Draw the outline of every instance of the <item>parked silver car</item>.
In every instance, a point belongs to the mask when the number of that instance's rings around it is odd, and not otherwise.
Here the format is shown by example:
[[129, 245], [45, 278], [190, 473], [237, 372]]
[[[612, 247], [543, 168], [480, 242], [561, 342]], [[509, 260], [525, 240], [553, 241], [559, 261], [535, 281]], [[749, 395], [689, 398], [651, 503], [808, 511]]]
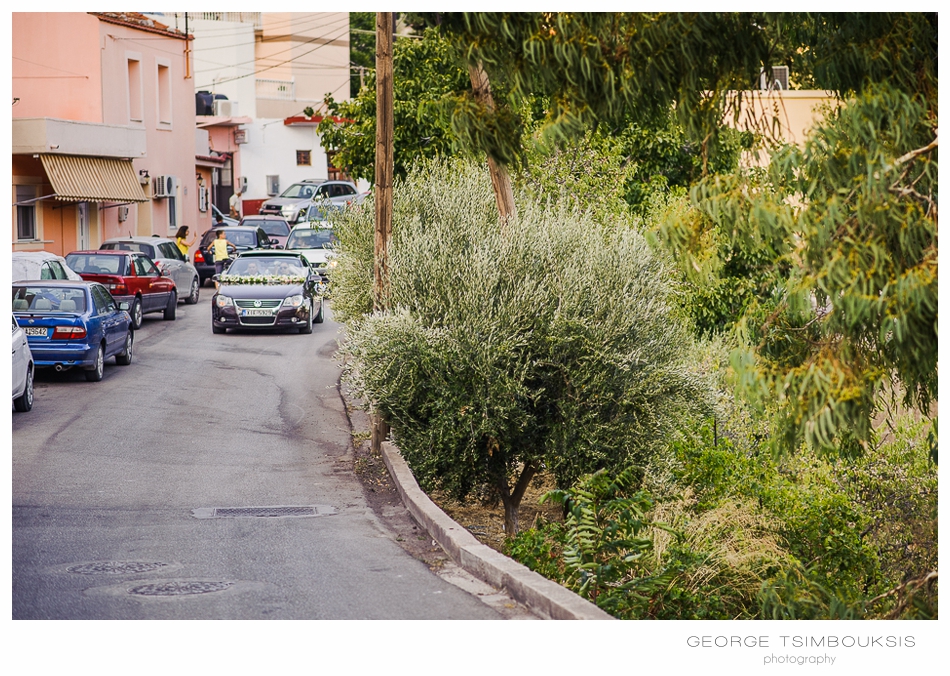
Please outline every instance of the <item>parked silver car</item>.
[[33, 405], [34, 395], [33, 379], [34, 375], [34, 363], [25, 333], [18, 324], [15, 315], [12, 319], [12, 397], [15, 410], [22, 412], [30, 411]]
[[12, 281], [50, 279], [68, 279], [78, 282], [83, 278], [70, 268], [63, 257], [46, 251], [14, 251], [12, 255]]
[[308, 179], [293, 184], [277, 197], [269, 199], [262, 203], [259, 214], [279, 215], [292, 224], [298, 223], [306, 217], [308, 210], [312, 203], [344, 206], [357, 198], [359, 194], [356, 185], [349, 181], [332, 181], [320, 179]]
[[156, 265], [174, 281], [179, 292], [179, 299], [188, 304], [197, 304], [199, 297], [200, 277], [195, 267], [181, 252], [174, 240], [160, 237], [150, 237], [136, 236], [125, 238], [113, 238], [106, 241], [98, 248], [108, 250], [122, 250], [142, 252], [154, 261]]

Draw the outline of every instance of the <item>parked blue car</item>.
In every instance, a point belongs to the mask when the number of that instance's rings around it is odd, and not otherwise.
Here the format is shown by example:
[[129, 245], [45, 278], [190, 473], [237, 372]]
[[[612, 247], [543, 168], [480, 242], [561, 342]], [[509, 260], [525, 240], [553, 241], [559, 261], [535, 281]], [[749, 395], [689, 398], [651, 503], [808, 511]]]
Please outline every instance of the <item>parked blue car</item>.
[[60, 371], [75, 367], [84, 368], [87, 381], [99, 381], [103, 378], [104, 361], [114, 355], [118, 365], [129, 365], [132, 359], [133, 332], [127, 303], [117, 304], [106, 287], [95, 281], [37, 280], [13, 282], [13, 314], [26, 335], [36, 368], [53, 368]]

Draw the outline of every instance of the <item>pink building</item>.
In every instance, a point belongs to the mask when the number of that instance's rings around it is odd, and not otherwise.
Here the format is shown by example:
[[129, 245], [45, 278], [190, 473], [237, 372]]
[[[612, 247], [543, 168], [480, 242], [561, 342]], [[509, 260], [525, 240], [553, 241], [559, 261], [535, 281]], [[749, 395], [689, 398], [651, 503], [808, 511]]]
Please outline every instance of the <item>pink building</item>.
[[76, 249], [97, 247], [104, 239], [121, 235], [173, 235], [182, 224], [199, 233], [199, 200], [203, 200], [202, 221], [208, 221], [208, 193], [196, 165], [195, 97], [191, 69], [188, 36], [137, 13], [51, 13], [12, 13], [13, 65], [12, 177], [14, 202], [13, 250], [44, 249], [62, 254]]

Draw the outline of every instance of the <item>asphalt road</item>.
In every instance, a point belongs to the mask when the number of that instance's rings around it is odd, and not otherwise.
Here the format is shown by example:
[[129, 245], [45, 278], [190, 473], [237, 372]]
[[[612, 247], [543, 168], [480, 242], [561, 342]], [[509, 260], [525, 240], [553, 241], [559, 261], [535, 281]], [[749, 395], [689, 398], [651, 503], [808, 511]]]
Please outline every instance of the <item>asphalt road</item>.
[[[119, 367], [109, 360], [101, 383], [87, 383], [80, 371], [39, 374], [33, 411], [13, 414], [12, 479], [12, 615], [20, 619], [499, 619], [494, 608], [439, 576], [404, 551], [369, 508], [353, 472], [349, 426], [337, 385], [340, 366], [333, 360], [339, 328], [330, 318], [310, 335], [259, 333], [211, 334], [209, 287], [203, 287], [198, 306], [179, 305], [175, 322], [150, 314], [136, 337], [132, 365]], [[248, 508], [285, 508], [250, 517]]]

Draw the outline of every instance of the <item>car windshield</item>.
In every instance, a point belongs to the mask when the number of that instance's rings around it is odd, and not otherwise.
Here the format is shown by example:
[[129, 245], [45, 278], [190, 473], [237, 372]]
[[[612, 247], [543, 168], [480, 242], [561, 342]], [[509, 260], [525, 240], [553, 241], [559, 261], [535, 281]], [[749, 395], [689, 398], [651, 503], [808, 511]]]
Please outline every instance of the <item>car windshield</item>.
[[290, 228], [286, 221], [281, 220], [261, 219], [245, 219], [242, 224], [261, 228], [267, 234], [271, 236], [286, 236], [290, 233]]
[[334, 212], [338, 212], [342, 210], [342, 208], [336, 205], [328, 204], [311, 204], [307, 214], [307, 220], [312, 221], [327, 221]]
[[305, 277], [308, 271], [298, 258], [282, 257], [255, 257], [237, 258], [227, 271], [227, 276], [282, 276]]
[[290, 198], [307, 199], [312, 198], [316, 191], [316, 186], [311, 184], [293, 184], [279, 196], [283, 198]]
[[89, 254], [78, 254], [74, 253], [66, 256], [67, 265], [76, 272], [82, 274], [101, 274], [124, 275], [128, 274], [127, 261], [127, 255], [106, 255], [93, 253]]
[[289, 237], [284, 248], [290, 250], [308, 249], [333, 248], [335, 240], [332, 230], [325, 228], [315, 229], [310, 229], [294, 230]]
[[23, 286], [13, 286], [13, 312], [20, 312], [30, 311], [39, 313], [56, 312], [83, 313], [86, 309], [85, 292], [83, 288], [37, 285], [27, 285]]

